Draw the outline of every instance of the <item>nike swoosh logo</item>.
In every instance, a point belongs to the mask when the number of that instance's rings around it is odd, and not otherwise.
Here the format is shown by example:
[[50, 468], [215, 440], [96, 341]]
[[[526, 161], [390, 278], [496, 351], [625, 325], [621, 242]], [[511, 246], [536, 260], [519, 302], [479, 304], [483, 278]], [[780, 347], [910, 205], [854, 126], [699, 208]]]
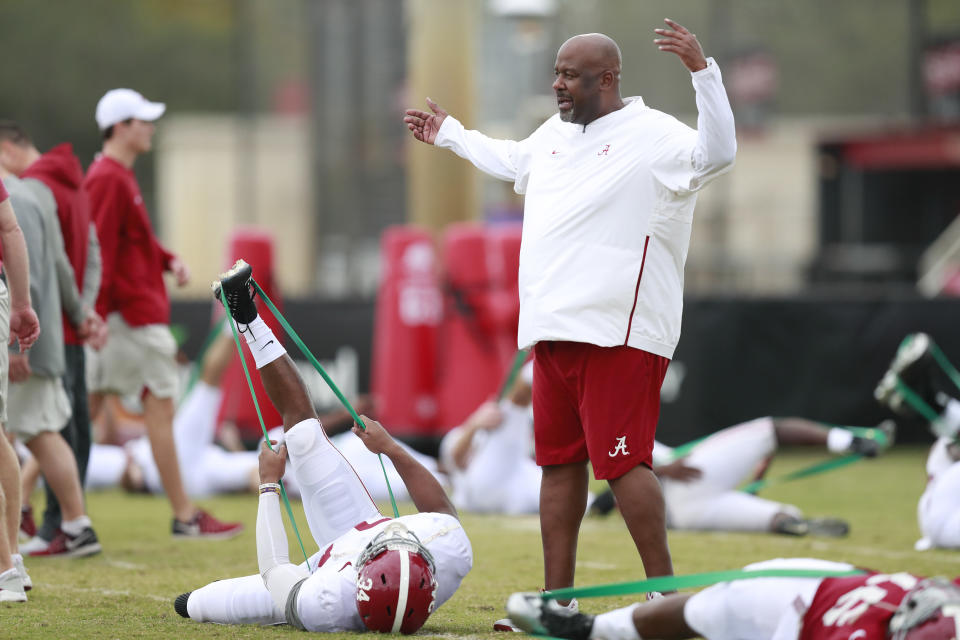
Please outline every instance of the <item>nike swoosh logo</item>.
[[274, 340], [272, 339], [258, 349], [261, 351], [271, 344], [274, 343]]

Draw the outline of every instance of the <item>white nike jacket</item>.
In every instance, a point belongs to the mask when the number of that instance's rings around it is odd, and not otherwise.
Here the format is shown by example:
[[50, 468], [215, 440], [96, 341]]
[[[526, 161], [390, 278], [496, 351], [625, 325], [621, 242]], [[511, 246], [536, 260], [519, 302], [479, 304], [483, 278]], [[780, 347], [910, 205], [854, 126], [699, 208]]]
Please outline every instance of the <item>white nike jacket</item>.
[[694, 130], [665, 113], [646, 107], [640, 97], [628, 98], [624, 107], [584, 126], [561, 121], [556, 114], [523, 141], [496, 140], [465, 128], [451, 115], [444, 120], [435, 141], [436, 146], [448, 148], [491, 176], [513, 181], [517, 193], [526, 195], [519, 272], [520, 304], [518, 347], [525, 348], [543, 340], [564, 340], [605, 346], [628, 345], [671, 359], [678, 341], [681, 327], [683, 275], [697, 190], [732, 166], [736, 151], [734, 119], [717, 65], [709, 58], [707, 68], [691, 74], [698, 108], [698, 130]]

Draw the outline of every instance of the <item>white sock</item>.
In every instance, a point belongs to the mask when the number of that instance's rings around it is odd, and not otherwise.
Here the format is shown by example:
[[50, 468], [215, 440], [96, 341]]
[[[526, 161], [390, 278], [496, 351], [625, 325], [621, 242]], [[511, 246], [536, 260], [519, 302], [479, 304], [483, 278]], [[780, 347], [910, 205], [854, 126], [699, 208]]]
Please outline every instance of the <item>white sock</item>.
[[595, 616], [590, 638], [594, 640], [642, 640], [633, 622], [633, 612], [640, 604], [636, 603], [625, 607]]
[[835, 453], [843, 453], [849, 451], [854, 438], [853, 432], [845, 429], [835, 427], [828, 430], [827, 447], [828, 451]]
[[238, 329], [245, 338], [248, 346], [254, 357], [257, 369], [261, 368], [286, 354], [286, 350], [260, 316], [257, 316], [249, 325], [238, 324]]
[[77, 536], [87, 527], [93, 526], [89, 516], [84, 515], [72, 520], [64, 520], [61, 524], [61, 529], [67, 534], [71, 536]]

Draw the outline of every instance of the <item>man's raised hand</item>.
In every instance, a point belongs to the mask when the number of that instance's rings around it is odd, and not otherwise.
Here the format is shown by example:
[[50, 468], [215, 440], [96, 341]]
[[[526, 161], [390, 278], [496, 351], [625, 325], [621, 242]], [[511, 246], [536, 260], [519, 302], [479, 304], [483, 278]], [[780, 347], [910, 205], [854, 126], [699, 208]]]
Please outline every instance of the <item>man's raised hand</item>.
[[442, 124], [448, 113], [427, 97], [426, 102], [432, 113], [420, 110], [412, 109], [407, 109], [403, 120], [416, 139], [427, 144], [434, 144], [436, 136]]
[[654, 29], [655, 33], [662, 37], [653, 40], [660, 50], [673, 53], [678, 56], [689, 71], [696, 72], [706, 68], [707, 64], [703, 51], [695, 35], [691, 33], [683, 26], [668, 18], [664, 21], [671, 29]]

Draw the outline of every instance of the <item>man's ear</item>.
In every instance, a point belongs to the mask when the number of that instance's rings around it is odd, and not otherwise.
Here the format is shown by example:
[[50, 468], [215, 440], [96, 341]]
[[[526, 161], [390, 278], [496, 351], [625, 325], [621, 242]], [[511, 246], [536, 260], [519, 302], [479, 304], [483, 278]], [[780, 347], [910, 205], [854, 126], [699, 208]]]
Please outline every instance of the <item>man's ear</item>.
[[616, 77], [616, 73], [612, 70], [607, 69], [602, 72], [600, 78], [600, 89], [609, 89], [615, 85]]

